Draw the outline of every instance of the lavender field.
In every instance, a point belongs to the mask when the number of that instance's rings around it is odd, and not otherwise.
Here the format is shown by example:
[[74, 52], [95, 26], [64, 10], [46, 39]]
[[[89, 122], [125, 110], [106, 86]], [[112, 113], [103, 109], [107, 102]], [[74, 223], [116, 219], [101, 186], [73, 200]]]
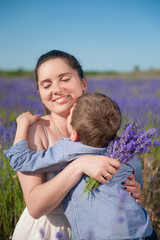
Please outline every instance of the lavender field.
[[[30, 111], [34, 113], [44, 114], [43, 108], [36, 90], [34, 80], [26, 78], [22, 79], [12, 79], [12, 80], [0, 78], [0, 239], [9, 239], [21, 213], [25, 205], [19, 183], [15, 172], [12, 171], [7, 160], [2, 154], [3, 149], [9, 148], [12, 145], [16, 128], [15, 118], [24, 111]], [[113, 79], [88, 79], [88, 91], [94, 91], [103, 93], [111, 97], [116, 100], [120, 107], [123, 115], [123, 125], [128, 122], [132, 122], [136, 119], [142, 121], [145, 125], [146, 129], [155, 127], [158, 135], [160, 131], [160, 79], [135, 80]], [[160, 236], [160, 154], [160, 148], [158, 147], [149, 153], [141, 156], [141, 158], [143, 165], [143, 175], [144, 185], [142, 193], [142, 204], [147, 210], [150, 216], [151, 221], [154, 228]]]

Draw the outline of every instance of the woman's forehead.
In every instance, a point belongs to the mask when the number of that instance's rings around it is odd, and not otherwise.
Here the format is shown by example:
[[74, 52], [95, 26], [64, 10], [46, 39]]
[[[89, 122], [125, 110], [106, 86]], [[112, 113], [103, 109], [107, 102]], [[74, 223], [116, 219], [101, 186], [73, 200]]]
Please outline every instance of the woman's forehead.
[[[47, 68], [52, 68], [53, 66], [55, 70], [59, 70], [59, 68], [68, 68], [66, 69], [71, 68], [72, 70], [72, 68], [67, 61], [68, 60], [66, 60], [63, 58], [53, 58], [55, 59], [50, 59], [44, 62], [39, 66], [39, 70]], [[59, 66], [58, 67], [58, 68], [55, 67]]]
[[72, 75], [76, 73], [77, 73], [76, 70], [69, 66], [63, 59], [58, 59], [58, 58], [56, 59], [52, 59], [47, 61], [42, 64], [41, 65], [38, 70], [38, 75], [40, 79], [45, 79], [47, 75], [48, 76], [52, 75], [56, 77], [63, 77], [65, 75]]

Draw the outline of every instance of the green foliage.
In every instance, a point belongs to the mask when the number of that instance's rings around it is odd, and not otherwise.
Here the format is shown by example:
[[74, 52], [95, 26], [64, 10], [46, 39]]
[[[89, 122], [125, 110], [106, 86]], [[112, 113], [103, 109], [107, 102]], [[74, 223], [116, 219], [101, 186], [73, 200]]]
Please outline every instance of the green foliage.
[[[139, 66], [137, 65], [133, 68], [133, 72], [120, 72], [113, 70], [95, 71], [97, 70], [84, 71], [84, 75], [87, 77], [91, 77], [93, 78], [95, 77], [97, 79], [106, 77], [108, 78], [112, 78], [116, 77], [117, 78], [121, 78], [131, 80], [149, 79], [153, 78], [158, 79], [160, 78], [160, 69], [151, 69], [144, 71], [140, 70]], [[10, 78], [26, 77], [33, 78], [34, 76], [34, 71], [25, 70], [22, 68], [20, 68], [16, 70], [0, 70], [0, 77]]]
[[16, 111], [10, 111], [8, 114], [5, 109], [2, 108], [0, 112], [0, 118], [3, 119], [8, 119], [12, 122], [16, 120], [17, 116], [17, 115]]
[[0, 159], [2, 160], [0, 168], [0, 239], [3, 240], [9, 239], [10, 238], [12, 234], [16, 224], [25, 206], [23, 196], [19, 182], [16, 174], [10, 167], [8, 159], [3, 156], [2, 151], [1, 149], [0, 152]]
[[28, 71], [21, 68], [19, 69], [10, 71], [8, 70], [9, 71], [5, 70], [0, 70], [0, 77], [5, 77], [9, 78], [16, 77], [16, 78], [21, 77], [31, 77], [31, 79], [34, 75], [34, 72], [32, 71]]
[[137, 65], [135, 66], [134, 67], [133, 71], [135, 72], [139, 72], [140, 71], [140, 67]]
[[97, 71], [91, 70], [93, 71], [86, 71], [84, 72], [85, 76], [99, 76], [97, 77], [102, 76], [114, 75], [114, 76], [118, 74], [118, 72], [114, 71]]

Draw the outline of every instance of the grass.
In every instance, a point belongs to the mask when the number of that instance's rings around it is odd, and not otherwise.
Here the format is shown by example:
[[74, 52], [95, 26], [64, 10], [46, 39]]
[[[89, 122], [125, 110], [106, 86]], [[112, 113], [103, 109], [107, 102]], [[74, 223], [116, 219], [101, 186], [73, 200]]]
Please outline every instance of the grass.
[[0, 182], [0, 239], [2, 240], [6, 240], [10, 238], [11, 237], [16, 224], [25, 206], [23, 196], [19, 182], [16, 174], [10, 167], [8, 159], [5, 158], [2, 154], [2, 150], [0, 150], [0, 159], [2, 160], [0, 168], [0, 177], [1, 175]]

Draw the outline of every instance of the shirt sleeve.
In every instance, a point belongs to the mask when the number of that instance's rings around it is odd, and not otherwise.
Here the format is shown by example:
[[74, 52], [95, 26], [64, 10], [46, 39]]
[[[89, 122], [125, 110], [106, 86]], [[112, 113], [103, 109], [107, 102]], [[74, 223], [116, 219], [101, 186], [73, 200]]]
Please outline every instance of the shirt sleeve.
[[142, 164], [139, 159], [135, 156], [132, 160], [127, 163], [130, 165], [131, 165], [133, 169], [133, 173], [135, 177], [135, 180], [140, 183], [141, 187], [141, 191], [143, 187], [142, 171]]
[[85, 145], [79, 142], [74, 142], [67, 138], [61, 138], [61, 140], [54, 143], [54, 145], [49, 148], [47, 149], [49, 150], [40, 150], [35, 152], [30, 150], [28, 147], [28, 144], [26, 140], [23, 140], [14, 145], [8, 150], [3, 151], [3, 153], [8, 159], [9, 157], [10, 164], [13, 170], [16, 171], [24, 172], [37, 173], [55, 171], [59, 171], [66, 167], [68, 163], [81, 156], [86, 155], [104, 155], [106, 152], [106, 148], [96, 148]]
[[14, 171], [27, 172], [39, 173], [44, 172], [55, 171], [59, 171], [63, 169], [66, 162], [64, 158], [64, 155], [63, 146], [60, 141], [55, 143], [55, 144], [46, 151], [47, 150], [40, 150], [35, 152], [30, 150], [28, 147], [28, 144], [26, 140], [23, 140], [12, 146], [9, 150], [4, 150], [3, 153], [9, 160], [11, 166]]

